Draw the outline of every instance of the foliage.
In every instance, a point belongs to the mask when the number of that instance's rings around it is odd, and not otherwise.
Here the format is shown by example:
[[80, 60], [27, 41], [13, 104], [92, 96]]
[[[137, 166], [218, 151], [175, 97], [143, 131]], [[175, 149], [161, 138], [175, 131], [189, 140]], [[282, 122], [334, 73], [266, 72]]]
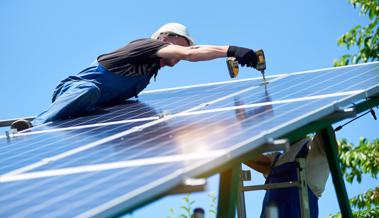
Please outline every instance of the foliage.
[[[353, 215], [354, 217], [365, 218], [375, 218], [379, 217], [379, 207], [374, 208], [369, 210], [355, 211], [354, 210]], [[335, 215], [329, 216], [329, 218], [342, 218], [341, 214], [339, 213], [338, 213]]]
[[191, 201], [189, 197], [190, 195], [191, 194], [187, 194], [183, 199], [185, 201], [185, 205], [180, 207], [181, 209], [185, 211], [185, 214], [182, 214], [178, 217], [185, 218], [191, 218], [192, 214], [191, 212], [192, 206], [194, 203], [194, 201]]
[[[359, 184], [362, 178], [362, 174], [370, 174], [373, 178], [377, 178], [379, 167], [379, 139], [376, 139], [371, 142], [364, 138], [360, 138], [359, 145], [355, 146], [350, 143], [348, 143], [346, 139], [339, 140], [338, 153], [339, 158], [341, 161], [341, 169], [344, 176], [349, 183], [353, 183], [355, 179]], [[353, 216], [359, 218], [366, 218], [379, 217], [379, 184], [378, 186], [354, 197], [350, 199], [350, 204], [355, 211], [353, 212]], [[330, 218], [340, 218], [342, 214], [338, 213], [334, 215], [328, 217]]]
[[[370, 23], [366, 26], [357, 25], [339, 38], [337, 42], [339, 46], [358, 51], [355, 53], [347, 54], [333, 61], [334, 66], [340, 66], [362, 62], [374, 61], [379, 59], [379, 0], [347, 0], [352, 4], [354, 8], [359, 8], [361, 16], [367, 16]], [[339, 140], [339, 157], [341, 160], [341, 165], [342, 171], [347, 181], [351, 184], [355, 179], [359, 184], [362, 179], [362, 174], [370, 174], [373, 178], [377, 178], [379, 166], [379, 138], [370, 143], [367, 139], [362, 138], [357, 147], [349, 143], [344, 139]], [[379, 189], [377, 185], [375, 189], [368, 190], [364, 193], [354, 197], [350, 200], [351, 206], [357, 210], [353, 212], [354, 217], [364, 218], [369, 217], [379, 217]], [[337, 214], [330, 217], [341, 217], [341, 214]]]
[[[193, 215], [192, 210], [192, 205], [196, 202], [190, 200], [190, 193], [188, 193], [183, 199], [185, 205], [180, 207], [184, 212], [185, 213], [182, 213], [177, 216], [175, 216], [175, 210], [172, 208], [170, 208], [170, 215], [167, 216], [167, 218], [176, 218], [174, 217], [181, 218], [192, 218]], [[208, 196], [210, 199], [209, 212], [208, 210], [209, 214], [208, 217], [212, 217], [210, 216], [216, 217], [217, 211], [216, 204], [217, 206], [217, 198], [215, 193], [214, 192], [210, 192], [208, 195]]]
[[364, 193], [354, 197], [350, 200], [351, 204], [354, 205], [355, 208], [359, 209], [363, 209], [368, 208], [368, 210], [375, 208], [377, 209], [379, 205], [379, 186], [378, 186], [373, 189], [370, 189]]
[[[191, 218], [192, 216], [192, 205], [196, 202], [190, 200], [190, 193], [189, 193], [183, 197], [184, 205], [179, 208], [185, 211], [178, 215], [178, 218]], [[175, 216], [175, 212], [173, 208], [170, 208], [170, 215], [166, 217], [169, 218], [174, 218]]]
[[338, 59], [334, 60], [334, 66], [341, 66], [350, 64], [355, 64], [361, 62], [366, 62], [370, 61], [379, 60], [379, 0], [348, 0], [356, 9], [358, 7], [360, 10], [360, 15], [364, 16], [368, 16], [370, 23], [366, 26], [362, 26], [358, 25], [353, 28], [338, 39], [338, 45], [342, 47], [347, 47], [347, 49], [355, 48], [359, 51], [355, 54], [346, 54]]
[[358, 146], [353, 146], [352, 144], [348, 143], [346, 139], [339, 140], [339, 156], [342, 164], [341, 169], [347, 181], [351, 184], [355, 179], [360, 183], [362, 178], [362, 174], [369, 173], [373, 178], [377, 178], [377, 175], [379, 171], [379, 138], [371, 142], [364, 138], [361, 138]]
[[214, 192], [210, 192], [212, 193], [208, 194], [208, 196], [211, 200], [209, 211], [209, 214], [214, 216], [215, 218], [217, 214], [217, 207], [216, 209], [217, 201], [216, 203], [217, 199], [216, 194]]
[[168, 218], [174, 218], [175, 214], [175, 212], [173, 208], [171, 208], [169, 209], [170, 213], [167, 217]]
[[[354, 217], [362, 218], [366, 218], [379, 217], [379, 186], [378, 186], [373, 189], [370, 189], [364, 193], [356, 196], [351, 199], [350, 200], [350, 204], [355, 208], [359, 210], [353, 212]], [[341, 214], [339, 212], [338, 214], [328, 217], [331, 218], [340, 218]]]

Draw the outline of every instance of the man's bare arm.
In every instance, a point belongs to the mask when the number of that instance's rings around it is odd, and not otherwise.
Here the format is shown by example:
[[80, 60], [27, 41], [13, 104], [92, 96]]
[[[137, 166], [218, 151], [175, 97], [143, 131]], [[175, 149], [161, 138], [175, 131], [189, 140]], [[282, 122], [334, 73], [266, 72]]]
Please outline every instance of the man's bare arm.
[[193, 62], [210, 60], [223, 57], [226, 57], [229, 46], [225, 46], [203, 45], [199, 45], [187, 47], [176, 45], [171, 44], [161, 49], [157, 52], [157, 55], [162, 58], [182, 60], [185, 60]]
[[272, 162], [271, 158], [270, 158], [265, 155], [259, 155], [259, 156], [253, 159], [248, 161], [244, 164], [255, 170], [263, 174], [264, 174], [268, 175], [271, 171], [271, 168]]

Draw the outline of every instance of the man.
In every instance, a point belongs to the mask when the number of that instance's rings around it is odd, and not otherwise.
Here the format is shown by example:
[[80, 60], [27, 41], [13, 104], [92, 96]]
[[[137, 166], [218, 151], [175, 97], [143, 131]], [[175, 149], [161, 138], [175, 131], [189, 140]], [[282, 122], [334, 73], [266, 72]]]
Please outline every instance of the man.
[[255, 68], [257, 64], [257, 57], [253, 50], [245, 48], [234, 46], [194, 45], [194, 40], [191, 38], [187, 29], [184, 25], [177, 23], [168, 23], [159, 28], [149, 39], [138, 39], [115, 51], [101, 55], [97, 59], [97, 65], [83, 70], [75, 76], [71, 76], [62, 81], [55, 89], [52, 99], [52, 103], [48, 109], [36, 117], [31, 123], [24, 120], [17, 121], [10, 126], [19, 130], [21, 130], [52, 121], [62, 119], [79, 116], [90, 113], [100, 107], [112, 104], [116, 104], [137, 95], [148, 85], [151, 78], [156, 76], [160, 68], [167, 66], [172, 67], [177, 64], [180, 60], [184, 60], [193, 62], [210, 60], [223, 57], [235, 57], [242, 66], [253, 67]]
[[[277, 183], [282, 182], [297, 181], [297, 172], [295, 159], [301, 156], [306, 158], [306, 163], [305, 167], [308, 186], [308, 193], [310, 212], [311, 218], [318, 218], [318, 200], [325, 188], [329, 172], [328, 162], [324, 150], [324, 144], [320, 135], [316, 134], [312, 140], [305, 138], [291, 145], [290, 150], [284, 154], [274, 153], [260, 156], [246, 163], [247, 165], [255, 170], [264, 174], [266, 178], [266, 184]], [[300, 208], [300, 204], [298, 188], [291, 188], [273, 189], [266, 191], [262, 207], [261, 218], [265, 218], [267, 215], [266, 207], [270, 205], [276, 205], [279, 217], [280, 218], [285, 218], [289, 217], [294, 218], [301, 218]]]

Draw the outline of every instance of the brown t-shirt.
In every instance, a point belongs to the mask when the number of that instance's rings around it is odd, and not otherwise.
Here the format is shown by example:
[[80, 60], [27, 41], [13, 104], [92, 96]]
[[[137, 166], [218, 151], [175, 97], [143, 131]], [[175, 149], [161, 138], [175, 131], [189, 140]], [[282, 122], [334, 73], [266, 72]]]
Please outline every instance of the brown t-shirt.
[[112, 52], [106, 54], [100, 55], [97, 59], [99, 63], [103, 66], [109, 71], [118, 75], [125, 76], [135, 76], [148, 74], [152, 76], [152, 75], [157, 73], [160, 68], [160, 58], [156, 54], [158, 50], [170, 44], [159, 40], [149, 39], [139, 39], [134, 41], [133, 41], [121, 48]]

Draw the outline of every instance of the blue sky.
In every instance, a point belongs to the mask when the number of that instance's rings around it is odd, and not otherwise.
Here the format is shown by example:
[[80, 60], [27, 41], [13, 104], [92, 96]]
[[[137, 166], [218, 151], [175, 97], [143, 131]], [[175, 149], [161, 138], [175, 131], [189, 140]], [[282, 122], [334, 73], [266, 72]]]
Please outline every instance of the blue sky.
[[[325, 0], [259, 1], [173, 1], [132, 1], [110, 0], [106, 1], [90, 0], [76, 1], [72, 0], [60, 1], [34, 0], [35, 1], [3, 0], [0, 4], [0, 79], [1, 119], [34, 115], [45, 109], [50, 102], [52, 91], [59, 81], [70, 75], [74, 74], [89, 65], [98, 55], [117, 48], [136, 38], [148, 37], [162, 24], [175, 21], [187, 25], [197, 44], [236, 45], [253, 48], [264, 48], [267, 60], [267, 75], [331, 67], [333, 59], [347, 52], [345, 48], [339, 48], [336, 42], [338, 37], [357, 24], [366, 25], [368, 18], [358, 16], [358, 10], [354, 9], [346, 0], [329, 1]], [[157, 78], [157, 82], [152, 82], [148, 89], [152, 89], [229, 80], [224, 58], [212, 61], [192, 63], [182, 62], [173, 68], [163, 68]], [[367, 116], [338, 132], [337, 136], [346, 138], [356, 143], [361, 135], [372, 139], [378, 136], [378, 122]], [[182, 195], [164, 198], [135, 212], [133, 217], [166, 217], [169, 213], [169, 208], [180, 208]], [[338, 205], [330, 178], [324, 194], [320, 201], [320, 218], [338, 210]], [[247, 193], [248, 217], [258, 217], [262, 193]], [[217, 176], [210, 178], [209, 192], [190, 196], [206, 209], [210, 203], [207, 193], [212, 191], [217, 192]], [[365, 181], [361, 184], [347, 185], [350, 197], [377, 184], [375, 180], [365, 176]], [[249, 69], [241, 69], [240, 78], [260, 76], [259, 72]], [[253, 177], [256, 182], [263, 182], [260, 175], [254, 173]]]

